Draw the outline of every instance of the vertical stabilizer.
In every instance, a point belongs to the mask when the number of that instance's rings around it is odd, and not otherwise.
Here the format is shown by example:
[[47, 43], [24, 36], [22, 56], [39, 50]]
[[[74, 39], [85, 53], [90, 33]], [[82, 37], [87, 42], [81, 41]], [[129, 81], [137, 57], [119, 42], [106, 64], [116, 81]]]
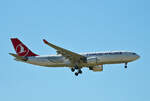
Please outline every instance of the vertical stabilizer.
[[34, 53], [29, 49], [17, 38], [11, 38], [12, 43], [16, 52], [18, 56], [38, 56], [38, 55]]

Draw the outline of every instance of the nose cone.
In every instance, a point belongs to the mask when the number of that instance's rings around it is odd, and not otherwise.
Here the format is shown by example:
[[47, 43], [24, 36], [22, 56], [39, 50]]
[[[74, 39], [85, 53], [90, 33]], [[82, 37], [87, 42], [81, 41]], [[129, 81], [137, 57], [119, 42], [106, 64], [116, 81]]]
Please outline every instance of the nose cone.
[[140, 56], [139, 55], [135, 53], [130, 53], [132, 54], [128, 55], [128, 57], [127, 61], [132, 62], [130, 61], [134, 61], [140, 58]]
[[135, 58], [137, 59], [141, 58], [140, 57], [137, 53]]
[[135, 55], [134, 56], [134, 60], [136, 60], [140, 58], [141, 57], [137, 54]]
[[134, 53], [132, 53], [132, 59], [133, 61], [139, 59], [140, 57], [138, 54]]

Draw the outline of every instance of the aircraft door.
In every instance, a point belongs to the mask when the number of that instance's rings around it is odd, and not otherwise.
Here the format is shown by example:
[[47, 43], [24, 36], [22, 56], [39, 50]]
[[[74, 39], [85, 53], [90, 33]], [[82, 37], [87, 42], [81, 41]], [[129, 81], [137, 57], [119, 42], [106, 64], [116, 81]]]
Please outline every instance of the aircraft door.
[[97, 65], [100, 64], [101, 58], [99, 54], [97, 52], [96, 57], [96, 63]]
[[98, 61], [98, 56], [96, 52], [95, 55], [96, 53], [96, 65]]

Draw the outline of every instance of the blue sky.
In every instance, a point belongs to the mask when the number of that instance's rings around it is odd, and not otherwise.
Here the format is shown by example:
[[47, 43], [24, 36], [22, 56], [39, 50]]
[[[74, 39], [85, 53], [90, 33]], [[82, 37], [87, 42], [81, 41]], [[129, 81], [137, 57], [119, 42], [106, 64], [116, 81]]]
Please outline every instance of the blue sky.
[[[150, 49], [149, 45], [150, 41], [150, 12], [149, 14], [150, 6], [150, 0], [0, 0], [0, 28], [1, 38], [0, 42], [1, 48], [1, 55], [0, 62], [1, 60], [0, 73], [0, 101], [42, 101], [40, 100], [48, 101], [75, 101], [79, 100], [90, 101], [149, 101], [150, 99], [149, 95], [150, 89], [150, 80], [149, 55]], [[41, 40], [44, 38], [55, 44], [75, 52], [92, 52], [101, 51], [124, 50], [132, 51], [140, 54], [141, 58], [134, 62], [128, 64], [128, 69], [124, 69], [124, 64], [112, 65], [104, 65], [104, 71], [96, 73], [88, 70], [89, 69], [83, 69], [83, 75], [76, 77], [74, 75], [68, 68], [46, 68], [14, 61], [12, 57], [7, 54], [10, 52], [16, 53], [15, 52], [10, 41], [10, 37], [17, 37], [23, 41], [31, 50], [40, 55], [49, 54], [55, 54], [55, 50], [45, 45]]]

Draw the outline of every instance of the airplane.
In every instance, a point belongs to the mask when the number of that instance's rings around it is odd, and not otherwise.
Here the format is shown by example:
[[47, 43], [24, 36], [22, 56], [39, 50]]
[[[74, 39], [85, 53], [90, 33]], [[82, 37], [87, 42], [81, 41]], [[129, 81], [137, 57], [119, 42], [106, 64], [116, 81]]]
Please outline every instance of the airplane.
[[125, 51], [120, 51], [102, 52], [79, 53], [76, 53], [66, 49], [62, 48], [51, 43], [44, 39], [43, 40], [44, 43], [49, 46], [55, 49], [57, 53], [56, 55], [38, 55], [34, 53], [28, 48], [17, 38], [11, 38], [11, 41], [15, 50], [17, 54], [12, 53], [8, 53], [14, 57], [16, 61], [19, 61], [35, 65], [43, 66], [48, 67], [69, 67], [73, 73], [74, 71], [76, 76], [83, 73], [81, 69], [85, 67], [95, 72], [99, 72], [103, 71], [103, 65], [108, 64], [125, 64], [125, 66], [123, 67], [127, 68], [127, 64], [140, 58], [141, 57], [137, 54], [133, 52]]

